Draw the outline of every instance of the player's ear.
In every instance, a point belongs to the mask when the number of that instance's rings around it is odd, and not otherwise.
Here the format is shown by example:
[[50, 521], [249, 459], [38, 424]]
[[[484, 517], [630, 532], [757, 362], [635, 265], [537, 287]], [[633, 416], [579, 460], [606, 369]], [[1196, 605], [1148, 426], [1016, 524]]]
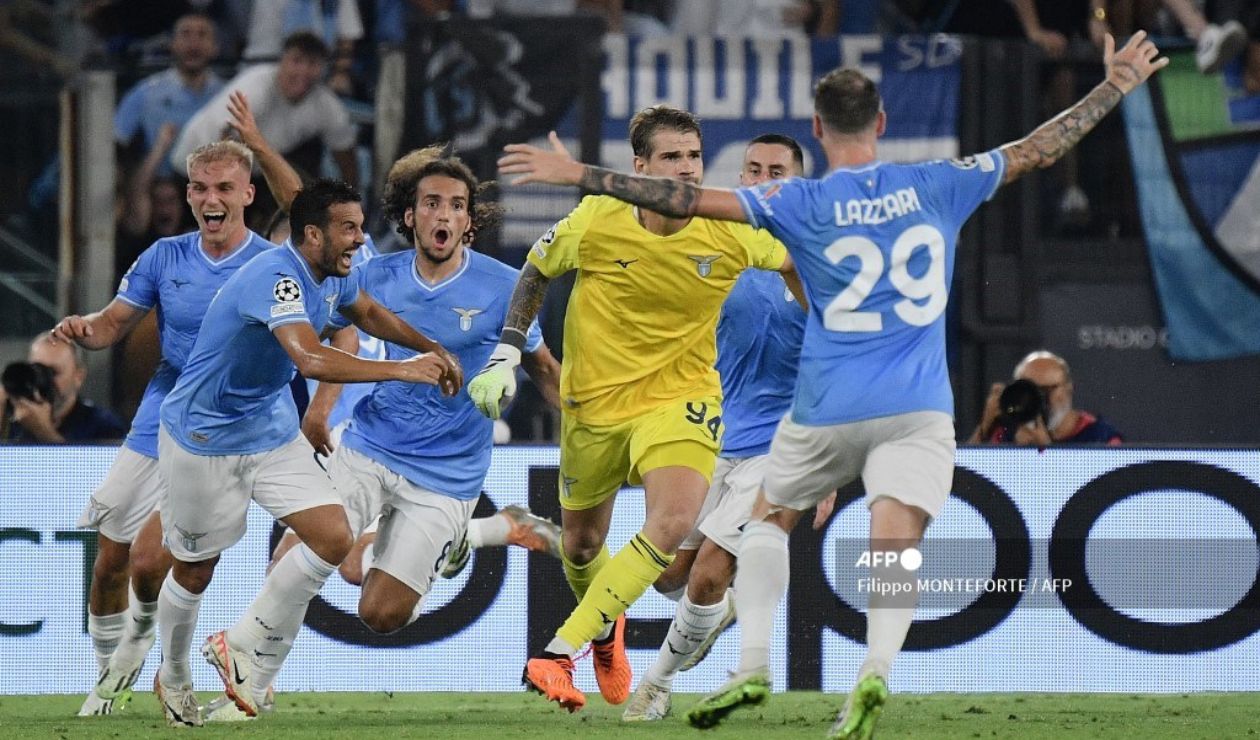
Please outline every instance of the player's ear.
[[246, 187], [244, 200], [243, 202], [244, 206], [248, 206], [252, 204], [255, 198], [256, 192], [255, 186], [251, 183]]
[[414, 207], [408, 207], [405, 211], [403, 220], [406, 227], [411, 229], [415, 229], [414, 216]]
[[881, 107], [876, 120], [876, 136], [880, 137], [885, 134], [887, 122], [887, 116], [885, 111]]
[[318, 227], [312, 224], [306, 224], [303, 229], [303, 237], [302, 242], [305, 243], [309, 241], [310, 243], [318, 245], [322, 238], [322, 232]]
[[634, 155], [633, 162], [634, 172], [637, 174], [642, 174], [647, 164], [645, 160], [637, 155]]

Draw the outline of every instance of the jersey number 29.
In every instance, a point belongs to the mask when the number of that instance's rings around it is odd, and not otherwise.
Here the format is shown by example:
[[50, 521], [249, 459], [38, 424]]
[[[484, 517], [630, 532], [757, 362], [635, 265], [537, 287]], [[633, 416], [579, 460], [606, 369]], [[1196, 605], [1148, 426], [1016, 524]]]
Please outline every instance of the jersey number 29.
[[[947, 305], [948, 291], [945, 278], [945, 240], [939, 230], [932, 225], [920, 224], [907, 229], [894, 241], [890, 254], [889, 281], [903, 298], [893, 304], [893, 311], [906, 323], [917, 326], [928, 326], [941, 315]], [[847, 236], [834, 241], [823, 253], [836, 266], [848, 257], [856, 257], [859, 261], [859, 269], [850, 284], [828, 304], [823, 314], [823, 322], [826, 329], [839, 332], [877, 332], [883, 329], [883, 316], [879, 311], [857, 311], [874, 289], [885, 268], [885, 259], [878, 245], [865, 236]], [[918, 278], [910, 274], [907, 263], [919, 248], [927, 248], [929, 261], [926, 271]]]

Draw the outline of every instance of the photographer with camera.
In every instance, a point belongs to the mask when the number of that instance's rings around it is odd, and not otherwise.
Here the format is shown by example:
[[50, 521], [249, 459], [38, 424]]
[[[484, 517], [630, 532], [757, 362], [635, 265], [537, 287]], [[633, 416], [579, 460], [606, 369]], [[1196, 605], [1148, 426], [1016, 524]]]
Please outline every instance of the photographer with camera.
[[32, 341], [27, 362], [14, 362], [5, 367], [2, 374], [4, 415], [0, 425], [0, 440], [11, 443], [50, 444], [122, 440], [128, 427], [116, 414], [78, 396], [87, 373], [81, 348], [53, 339], [50, 332], [43, 332]]
[[968, 443], [1032, 445], [1043, 447], [1053, 444], [1076, 443], [1117, 445], [1123, 442], [1122, 434], [1107, 422], [1090, 413], [1073, 407], [1073, 384], [1069, 366], [1063, 358], [1046, 350], [1037, 350], [1026, 355], [1015, 368], [1013, 381], [1008, 384], [995, 383], [992, 387], [984, 408], [981, 420]]

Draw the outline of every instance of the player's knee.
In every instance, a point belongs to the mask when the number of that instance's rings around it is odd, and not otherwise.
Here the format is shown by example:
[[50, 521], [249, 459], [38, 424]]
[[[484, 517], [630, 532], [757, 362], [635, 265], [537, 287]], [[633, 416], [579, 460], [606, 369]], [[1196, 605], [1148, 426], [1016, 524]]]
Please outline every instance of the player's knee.
[[144, 596], [140, 591], [142, 586], [153, 585], [153, 591], [155, 595], [171, 564], [171, 559], [169, 553], [159, 546], [155, 547], [137, 547], [132, 550], [131, 557], [131, 573], [138, 596]]
[[331, 564], [341, 564], [346, 558], [354, 544], [354, 539], [350, 532], [348, 526], [341, 526], [322, 535], [317, 541], [308, 543], [311, 548], [321, 559]]
[[677, 591], [685, 586], [688, 580], [688, 572], [683, 568], [674, 566], [679, 566], [683, 563], [679, 558], [663, 571], [652, 586], [657, 592], [667, 595]]
[[128, 560], [125, 549], [120, 556], [116, 553], [108, 553], [102, 549], [98, 554], [93, 566], [93, 586], [95, 590], [110, 592], [119, 590], [125, 587], [128, 579]]
[[707, 605], [718, 603], [729, 586], [729, 580], [724, 574], [715, 572], [708, 568], [698, 567], [692, 571], [687, 587], [688, 597], [693, 604]]
[[362, 622], [373, 632], [377, 634], [389, 634], [400, 630], [409, 624], [412, 611], [409, 605], [405, 607], [401, 602], [385, 603], [378, 601], [368, 604], [361, 604], [359, 616]]
[[598, 556], [604, 545], [604, 541], [597, 533], [589, 532], [575, 532], [572, 536], [567, 531], [562, 538], [562, 545], [566, 559], [571, 563], [580, 566], [591, 562]]
[[363, 573], [361, 552], [357, 552], [355, 557], [347, 557], [341, 564], [338, 569], [341, 576], [347, 583], [357, 586], [362, 584], [364, 573]]

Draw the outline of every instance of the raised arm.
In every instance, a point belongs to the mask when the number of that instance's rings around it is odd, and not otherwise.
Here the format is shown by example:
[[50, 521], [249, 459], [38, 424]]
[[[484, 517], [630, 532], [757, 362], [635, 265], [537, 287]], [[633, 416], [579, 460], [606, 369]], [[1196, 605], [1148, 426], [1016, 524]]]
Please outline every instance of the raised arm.
[[270, 191], [278, 206], [287, 213], [296, 194], [302, 187], [301, 178], [291, 165], [270, 144], [263, 135], [257, 124], [245, 94], [238, 89], [230, 94], [227, 108], [229, 115], [228, 125], [235, 130], [241, 140], [253, 153], [261, 169]]
[[1009, 183], [1036, 169], [1050, 167], [1080, 141], [1127, 94], [1140, 85], [1155, 72], [1168, 64], [1168, 58], [1157, 58], [1159, 52], [1143, 31], [1137, 31], [1119, 51], [1115, 51], [1113, 38], [1108, 34], [1104, 40], [1105, 79], [1082, 99], [1020, 140], [1004, 145], [999, 149], [1007, 163], [1003, 184]]
[[550, 151], [525, 144], [511, 144], [504, 147], [505, 155], [497, 161], [501, 173], [516, 175], [511, 184], [538, 182], [560, 185], [579, 186], [590, 193], [610, 196], [672, 218], [700, 217], [739, 222], [748, 221], [734, 190], [702, 187], [667, 178], [630, 175], [574, 161], [553, 130], [549, 136], [552, 146]]
[[413, 328], [392, 312], [382, 306], [365, 292], [361, 292], [357, 301], [342, 309], [342, 313], [366, 333], [397, 345], [409, 348], [421, 353], [432, 353], [441, 358], [445, 366], [441, 385], [445, 395], [455, 395], [463, 385], [463, 373], [457, 358], [440, 345]]
[[112, 346], [132, 331], [148, 311], [140, 309], [115, 297], [104, 309], [84, 316], [73, 315], [63, 318], [52, 330], [53, 338], [62, 341], [75, 343], [89, 350], [99, 350]]
[[147, 232], [151, 223], [152, 203], [151, 189], [159, 168], [166, 158], [178, 132], [178, 128], [170, 121], [160, 127], [156, 141], [130, 179], [128, 186], [127, 208], [121, 219], [121, 226], [125, 232], [133, 236], [141, 235]]

